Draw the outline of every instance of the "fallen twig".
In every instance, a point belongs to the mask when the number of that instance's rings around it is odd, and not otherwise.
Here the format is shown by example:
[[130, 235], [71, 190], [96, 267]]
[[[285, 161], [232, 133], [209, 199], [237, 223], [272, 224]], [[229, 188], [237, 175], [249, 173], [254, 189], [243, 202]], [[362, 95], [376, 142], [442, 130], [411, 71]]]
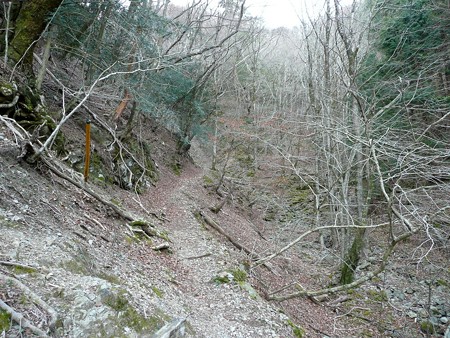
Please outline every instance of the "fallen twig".
[[183, 258], [181, 259], [190, 260], [198, 259], [211, 256], [211, 253], [207, 253], [200, 255], [196, 256], [192, 256]]
[[107, 230], [103, 224], [91, 216], [86, 214], [85, 212], [83, 215], [83, 216], [90, 221], [94, 222], [96, 224], [102, 228], [102, 229], [106, 231]]

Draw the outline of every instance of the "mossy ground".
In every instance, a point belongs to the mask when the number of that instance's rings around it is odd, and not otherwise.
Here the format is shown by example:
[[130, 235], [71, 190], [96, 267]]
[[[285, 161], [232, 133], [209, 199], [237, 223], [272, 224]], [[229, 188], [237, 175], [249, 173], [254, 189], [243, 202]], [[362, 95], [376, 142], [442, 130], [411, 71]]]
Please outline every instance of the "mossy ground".
[[298, 326], [291, 321], [292, 320], [287, 320], [287, 324], [292, 328], [294, 336], [297, 338], [301, 338], [304, 337], [305, 333], [304, 329], [302, 327]]
[[154, 332], [164, 325], [164, 323], [170, 319], [170, 317], [160, 310], [157, 309], [153, 315], [148, 317], [145, 317], [138, 312], [128, 301], [129, 295], [124, 291], [120, 291], [116, 294], [109, 294], [103, 301], [105, 304], [117, 312], [117, 327], [127, 327], [131, 328], [139, 334], [150, 332]]
[[163, 298], [164, 296], [164, 292], [155, 286], [152, 286], [151, 288], [152, 290], [158, 298]]
[[11, 315], [5, 311], [1, 309], [0, 310], [0, 332], [6, 332], [10, 329], [11, 323]]

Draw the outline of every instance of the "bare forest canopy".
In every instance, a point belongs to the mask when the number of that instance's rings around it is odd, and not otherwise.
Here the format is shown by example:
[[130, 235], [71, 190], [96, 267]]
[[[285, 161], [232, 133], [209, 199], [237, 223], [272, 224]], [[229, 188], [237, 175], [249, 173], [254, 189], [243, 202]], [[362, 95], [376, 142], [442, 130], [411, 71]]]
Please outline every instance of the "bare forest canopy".
[[[300, 205], [307, 210], [302, 220], [319, 236], [321, 245], [338, 251], [341, 261], [338, 273], [340, 285], [357, 286], [383, 270], [397, 244], [412, 236], [420, 237], [422, 254], [416, 257], [421, 262], [431, 250], [440, 249], [448, 253], [450, 226], [450, 8], [448, 0], [363, 0], [342, 7], [339, 0], [324, 0], [322, 15], [299, 22], [297, 28], [266, 30], [259, 19], [247, 15], [245, 0], [224, 0], [215, 5], [208, 1], [192, 1], [183, 8], [171, 5], [169, 1], [133, 0], [126, 7], [119, 1], [38, 0], [1, 2], [1, 55], [8, 72], [3, 71], [0, 108], [3, 116], [15, 119], [28, 129], [48, 122], [47, 133], [42, 134], [38, 155], [55, 149], [61, 126], [71, 118], [88, 116], [87, 110], [93, 101], [114, 107], [103, 111], [117, 129], [112, 131], [122, 142], [134, 134], [137, 119], [144, 117], [165, 127], [177, 137], [180, 157], [187, 154], [194, 138], [199, 140], [211, 156], [211, 169], [218, 175], [216, 192], [230, 196], [241, 193], [240, 203], [249, 208], [257, 206], [265, 210], [267, 219], [295, 224], [297, 217], [274, 209], [270, 198], [261, 193], [262, 186], [289, 191], [291, 205]], [[382, 252], [380, 263], [366, 276], [354, 278], [362, 250], [366, 245], [379, 247]], [[39, 96], [52, 88], [60, 109], [50, 117]], [[303, 291], [271, 296], [279, 300], [306, 294], [311, 296], [341, 290], [346, 287], [337, 286], [318, 292]], [[368, 238], [369, 231], [381, 230], [379, 239]], [[262, 264], [275, 255], [257, 260], [256, 264]], [[289, 250], [297, 240], [277, 253]]]

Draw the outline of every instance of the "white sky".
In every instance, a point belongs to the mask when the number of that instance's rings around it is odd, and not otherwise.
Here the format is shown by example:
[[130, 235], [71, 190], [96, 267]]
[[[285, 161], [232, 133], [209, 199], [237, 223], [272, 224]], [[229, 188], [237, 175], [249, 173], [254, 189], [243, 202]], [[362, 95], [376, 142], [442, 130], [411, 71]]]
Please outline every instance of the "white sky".
[[[246, 4], [251, 15], [261, 17], [263, 18], [268, 28], [275, 28], [283, 26], [291, 28], [299, 25], [299, 18], [306, 18], [308, 12], [310, 16], [314, 16], [318, 13], [324, 10], [324, 1], [320, 0], [247, 0]], [[177, 5], [186, 5], [187, 3], [191, 3], [191, 0], [172, 0], [171, 3]], [[341, 3], [351, 3], [351, 0], [345, 0]]]
[[[292, 28], [290, 27], [298, 26], [301, 18], [306, 18], [307, 11], [311, 14], [317, 13], [317, 7], [322, 7], [322, 1], [306, 0], [247, 0], [246, 4], [247, 4], [249, 12], [253, 15], [258, 16], [263, 18], [267, 27], [270, 28], [276, 28], [282, 26]], [[308, 6], [304, 6], [306, 2]]]

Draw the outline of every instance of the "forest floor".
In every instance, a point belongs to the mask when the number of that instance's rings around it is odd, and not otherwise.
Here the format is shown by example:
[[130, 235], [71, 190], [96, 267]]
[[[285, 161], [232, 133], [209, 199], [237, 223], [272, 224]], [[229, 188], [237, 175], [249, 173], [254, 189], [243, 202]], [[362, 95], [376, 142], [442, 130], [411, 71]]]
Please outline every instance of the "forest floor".
[[[319, 301], [307, 298], [300, 298], [282, 302], [269, 302], [264, 299], [264, 294], [287, 285], [312, 289], [328, 286], [338, 265], [334, 252], [320, 250], [315, 237], [309, 237], [293, 250], [270, 262], [269, 268], [248, 269], [251, 258], [199, 218], [199, 212], [214, 220], [231, 238], [261, 256], [272, 253], [309, 228], [305, 223], [289, 229], [273, 223], [264, 221], [258, 211], [248, 212], [231, 200], [218, 214], [212, 213], [209, 208], [220, 202], [219, 197], [206, 188], [207, 160], [199, 148], [192, 148], [194, 163], [186, 159], [180, 172], [174, 172], [167, 162], [167, 155], [173, 145], [167, 136], [160, 134], [154, 138], [155, 160], [159, 168], [159, 181], [141, 195], [110, 185], [87, 183], [90, 188], [139, 218], [149, 220], [167, 235], [167, 239], [138, 237], [116, 213], [83, 191], [57, 176], [43, 166], [32, 166], [17, 159], [20, 151], [10, 131], [0, 125], [0, 276], [13, 278], [25, 285], [59, 315], [50, 337], [148, 337], [165, 324], [177, 318], [186, 319], [186, 337], [415, 337], [426, 336], [420, 326], [425, 319], [431, 322], [435, 338], [444, 335], [450, 314], [448, 250], [436, 250], [421, 256], [421, 242], [410, 241], [399, 248], [385, 273], [363, 287], [344, 294], [325, 297]], [[20, 313], [36, 327], [47, 331], [52, 320], [51, 311], [38, 304], [17, 284], [0, 281], [0, 299]], [[7, 319], [0, 313], [0, 337], [29, 337], [32, 333]], [[378, 261], [380, 252], [369, 246], [358, 273], [362, 274]], [[169, 244], [169, 250], [153, 250], [158, 244]], [[375, 239], [379, 234], [375, 231], [368, 236]], [[80, 175], [66, 168], [78, 180]]]

